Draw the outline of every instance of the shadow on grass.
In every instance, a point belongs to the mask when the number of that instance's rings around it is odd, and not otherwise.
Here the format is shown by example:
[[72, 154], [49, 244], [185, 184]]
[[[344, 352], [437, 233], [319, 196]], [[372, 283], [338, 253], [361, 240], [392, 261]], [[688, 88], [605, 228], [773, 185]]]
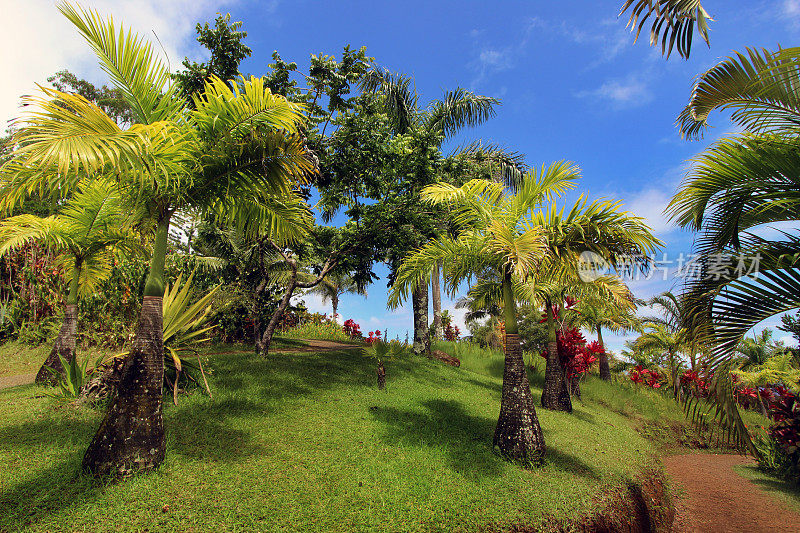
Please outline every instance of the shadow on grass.
[[447, 451], [452, 469], [475, 478], [501, 475], [501, 459], [492, 453], [491, 446], [495, 421], [482, 417], [476, 417], [466, 413], [461, 405], [451, 400], [430, 400], [422, 403], [426, 411], [404, 410], [391, 407], [380, 407], [371, 409], [373, 416], [385, 426], [384, 438], [390, 444], [400, 442], [422, 447], [440, 448]]
[[18, 531], [66, 508], [74, 506], [76, 502], [87, 503], [95, 499], [102, 488], [95, 483], [90, 478], [79, 473], [80, 460], [83, 454], [75, 454], [75, 456], [39, 471], [33, 476], [0, 491], [0, 531]]
[[[444, 449], [448, 453], [452, 469], [474, 478], [497, 476], [502, 473], [503, 460], [492, 451], [492, 442], [496, 421], [485, 417], [476, 417], [466, 413], [461, 405], [451, 400], [429, 400], [421, 404], [428, 411], [403, 410], [395, 408], [372, 408], [373, 416], [386, 426], [385, 439], [391, 443], [401, 442], [418, 446], [425, 446]], [[546, 462], [553, 467], [567, 473], [599, 481], [601, 478], [595, 469], [579, 458], [567, 452], [548, 447], [546, 454]]]
[[800, 506], [800, 485], [793, 485], [792, 483], [773, 476], [772, 474], [765, 472], [755, 465], [743, 465], [736, 468], [748, 473], [746, 476], [752, 483], [757, 485], [768, 491], [781, 493], [792, 499]]

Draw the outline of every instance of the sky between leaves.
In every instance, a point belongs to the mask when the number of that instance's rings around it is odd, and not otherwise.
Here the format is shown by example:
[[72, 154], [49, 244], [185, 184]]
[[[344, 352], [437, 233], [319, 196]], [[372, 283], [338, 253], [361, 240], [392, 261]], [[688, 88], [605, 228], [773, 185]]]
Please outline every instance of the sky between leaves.
[[[81, 4], [104, 12], [159, 41], [173, 69], [178, 69], [184, 56], [202, 60], [202, 51], [195, 41], [194, 24], [211, 20], [217, 12], [231, 12], [233, 20], [242, 20], [254, 55], [241, 65], [244, 73], [264, 73], [273, 50], [306, 69], [309, 53], [339, 54], [343, 45], [362, 46], [385, 68], [413, 75], [423, 103], [439, 97], [443, 90], [459, 86], [503, 100], [495, 119], [466, 132], [446, 146], [446, 151], [477, 138], [525, 153], [528, 164], [539, 165], [566, 158], [579, 163], [584, 176], [570, 202], [580, 193], [624, 200], [625, 208], [645, 218], [664, 242], [669, 279], [659, 269], [651, 279], [630, 282], [635, 294], [642, 299], [681, 285], [672, 275], [681, 258], [691, 254], [691, 235], [671, 226], [661, 212], [688, 168], [688, 160], [733, 127], [723, 114], [712, 116], [713, 128], [702, 142], [681, 141], [673, 122], [688, 100], [693, 78], [736, 50], [796, 45], [800, 34], [800, 0], [707, 0], [704, 5], [713, 18], [710, 50], [697, 38], [689, 61], [674, 56], [666, 60], [642, 38], [635, 46], [623, 18], [616, 18], [621, 0], [517, 1], [512, 2], [456, 1], [422, 2], [239, 0], [86, 0]], [[0, 80], [0, 118], [5, 121], [18, 115], [19, 96], [32, 91], [49, 76], [64, 67], [98, 84], [106, 81], [90, 51], [49, 0], [0, 0]], [[378, 329], [403, 338], [412, 325], [410, 305], [393, 311], [386, 310], [386, 269], [379, 264], [375, 272], [384, 277], [369, 288], [369, 297], [344, 295], [339, 312], [361, 324], [363, 331]], [[442, 300], [463, 331], [463, 312], [453, 309], [453, 297]], [[303, 299], [312, 310], [331, 311], [314, 295]], [[606, 340], [614, 350], [619, 349], [626, 337], [608, 335]]]

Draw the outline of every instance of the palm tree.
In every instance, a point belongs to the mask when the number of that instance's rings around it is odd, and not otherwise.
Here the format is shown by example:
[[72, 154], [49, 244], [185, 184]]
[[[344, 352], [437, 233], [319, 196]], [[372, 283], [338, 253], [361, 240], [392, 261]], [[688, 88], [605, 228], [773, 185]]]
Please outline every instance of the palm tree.
[[[542, 308], [547, 334], [547, 359], [541, 405], [547, 409], [572, 412], [571, 395], [572, 391], [567, 376], [567, 369], [562, 366], [562, 354], [559, 349], [558, 336], [567, 329], [580, 326], [582, 318], [576, 306], [579, 302], [606, 302], [620, 309], [620, 312], [630, 313], [634, 307], [632, 295], [627, 287], [618, 276], [608, 275], [585, 281], [577, 275], [575, 265], [577, 258], [562, 254], [563, 250], [553, 249], [552, 254], [559, 254], [549, 267], [543, 267], [531, 287], [534, 297], [530, 302]], [[641, 230], [648, 231], [644, 227], [639, 230], [628, 228], [631, 236]], [[583, 221], [587, 229], [592, 225], [588, 219]], [[628, 215], [620, 212], [621, 220]]]
[[216, 77], [208, 81], [202, 94], [193, 96], [192, 106], [178, 95], [166, 66], [155, 57], [151, 45], [132, 32], [117, 31], [111, 19], [105, 20], [97, 13], [61, 2], [57, 8], [74, 24], [100, 60], [100, 64], [130, 104], [135, 124], [125, 131], [96, 106], [79, 96], [43, 88], [44, 96], [27, 97], [25, 102], [40, 111], [28, 113], [25, 120], [18, 121], [17, 148], [13, 160], [3, 166], [7, 178], [0, 196], [4, 207], [15, 204], [34, 191], [69, 194], [80, 180], [109, 175], [144, 208], [155, 223], [154, 248], [144, 290], [144, 300], [132, 348], [125, 361], [116, 396], [84, 458], [83, 467], [95, 475], [123, 476], [160, 465], [165, 453], [162, 408], [163, 363], [162, 302], [164, 287], [163, 274], [170, 220], [174, 211], [195, 205], [221, 219], [244, 223], [252, 231], [260, 227], [268, 228], [276, 239], [293, 239], [304, 233], [305, 225], [295, 223], [302, 208], [291, 194], [291, 183], [314, 170], [297, 131], [303, 123], [302, 107], [270, 93], [263, 79], [251, 77], [230, 86]]
[[754, 333], [752, 338], [744, 338], [736, 348], [736, 353], [742, 357], [742, 361], [739, 367], [742, 370], [747, 370], [753, 367], [764, 364], [767, 360], [776, 355], [779, 351], [779, 346], [772, 341], [773, 330], [765, 329], [759, 334]]
[[[422, 202], [447, 206], [457, 232], [456, 236], [445, 235], [421, 247], [406, 258], [399, 268], [389, 301], [390, 306], [397, 306], [419, 283], [427, 283], [436, 265], [441, 265], [445, 289], [453, 294], [461, 282], [475, 276], [491, 275], [499, 281], [500, 297], [493, 300], [502, 302], [506, 331], [505, 348], [505, 363], [500, 414], [494, 437], [494, 444], [506, 458], [533, 464], [541, 460], [544, 444], [523, 362], [517, 324], [516, 301], [519, 295], [530, 294], [528, 279], [536, 280], [537, 273], [553, 266], [552, 253], [567, 253], [567, 246], [554, 247], [547, 227], [541, 224], [536, 210], [545, 202], [571, 188], [579, 175], [577, 167], [569, 163], [560, 162], [527, 174], [514, 195], [507, 192], [502, 185], [488, 180], [471, 180], [461, 187], [445, 184], [431, 185], [422, 190]], [[645, 242], [652, 240], [652, 236], [639, 235], [640, 225], [616, 211], [616, 203], [597, 202], [587, 206], [579, 200], [578, 211], [584, 206], [588, 217], [597, 224], [588, 229], [578, 225], [572, 228], [583, 232], [590, 240], [596, 235], [607, 236], [602, 222], [615, 225], [615, 235], [634, 233]], [[612, 252], [617, 252], [613, 245], [604, 244], [598, 249]]]
[[[641, 330], [642, 326], [641, 322], [633, 312], [618, 305], [614, 302], [606, 299], [584, 301], [579, 308], [579, 322], [597, 335], [597, 341], [604, 349], [605, 346], [602, 335], [603, 328], [613, 332]], [[607, 381], [611, 381], [611, 373], [607, 354], [603, 351], [599, 356], [599, 372], [600, 378]]]
[[702, 6], [700, 0], [625, 0], [620, 11], [620, 15], [631, 9], [628, 25], [634, 33], [637, 41], [641, 31], [650, 17], [652, 22], [650, 33], [650, 45], [656, 45], [661, 38], [662, 55], [669, 56], [676, 44], [680, 56], [688, 60], [696, 24], [698, 33], [710, 47], [708, 22], [713, 20]]
[[319, 284], [307, 292], [321, 295], [323, 303], [330, 301], [332, 306], [332, 316], [334, 321], [338, 315], [338, 309], [340, 296], [344, 294], [352, 294], [367, 295], [366, 288], [356, 282], [350, 274], [338, 271], [335, 271], [325, 276]]
[[800, 104], [796, 88], [800, 83], [800, 47], [775, 52], [749, 50], [726, 59], [700, 76], [694, 86], [689, 104], [679, 116], [680, 131], [684, 136], [699, 137], [704, 133], [710, 114], [716, 109], [732, 111], [731, 118], [745, 132], [727, 136], [695, 158], [693, 167], [668, 207], [668, 212], [679, 225], [697, 231], [696, 245], [702, 270], [701, 275], [689, 282], [686, 290], [692, 319], [704, 327], [702, 338], [707, 345], [712, 369], [716, 370], [711, 396], [717, 403], [720, 422], [730, 430], [735, 440], [757, 454], [734, 403], [729, 374], [736, 349], [752, 327], [771, 316], [800, 307], [800, 238], [795, 230], [780, 230], [777, 237], [765, 238], [764, 227], [779, 223], [796, 228], [800, 215]]
[[133, 252], [138, 248], [132, 231], [129, 225], [130, 217], [124, 214], [120, 193], [107, 181], [98, 180], [80, 186], [76, 193], [58, 214], [45, 218], [24, 214], [8, 218], [0, 223], [0, 256], [29, 242], [39, 242], [62, 256], [66, 270], [69, 289], [65, 299], [63, 324], [50, 353], [36, 376], [36, 384], [53, 384], [54, 379], [48, 368], [64, 374], [61, 358], [70, 363], [75, 359], [77, 321], [77, 306], [79, 295], [89, 293], [110, 275], [113, 251]]
[[[403, 135], [417, 128], [424, 133], [420, 137], [429, 140], [416, 146], [418, 150], [425, 152], [432, 150], [438, 151], [443, 143], [465, 128], [477, 126], [495, 115], [495, 108], [500, 102], [494, 98], [475, 94], [462, 88], [444, 92], [443, 99], [433, 101], [425, 108], [420, 106], [419, 97], [413, 89], [413, 78], [374, 68], [362, 79], [361, 86], [363, 90], [382, 95], [387, 113], [392, 121], [394, 134]], [[510, 180], [518, 179], [521, 175], [517, 160], [493, 146], [485, 147], [477, 142], [462, 150], [465, 157], [493, 163], [501, 176]], [[414, 312], [414, 350], [418, 352], [429, 347], [428, 300], [428, 283], [415, 288], [412, 300]], [[434, 299], [434, 327], [441, 330], [441, 301], [438, 295]], [[435, 290], [439, 290], [438, 268], [432, 277], [430, 283]], [[412, 194], [419, 193], [417, 188]]]
[[680, 354], [686, 350], [688, 344], [685, 330], [681, 329], [675, 331], [660, 323], [648, 323], [644, 326], [648, 329], [636, 340], [636, 345], [639, 350], [645, 352], [651, 351], [660, 353], [666, 359], [669, 370], [670, 380], [673, 387], [674, 394], [677, 399], [679, 392], [679, 384], [678, 373], [680, 369], [680, 362], [679, 358]]

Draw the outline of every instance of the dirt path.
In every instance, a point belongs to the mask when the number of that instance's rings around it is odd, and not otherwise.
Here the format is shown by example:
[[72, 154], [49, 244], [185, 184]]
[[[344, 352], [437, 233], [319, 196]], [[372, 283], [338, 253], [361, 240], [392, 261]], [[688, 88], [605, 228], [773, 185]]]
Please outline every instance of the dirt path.
[[0, 376], [0, 389], [2, 389], [22, 385], [30, 384], [34, 382], [37, 373], [31, 373], [29, 374], [22, 374], [7, 376]]
[[765, 492], [757, 485], [733, 471], [733, 466], [753, 463], [752, 459], [736, 455], [721, 455], [695, 453], [665, 457], [664, 463], [671, 479], [684, 491], [677, 505], [678, 510], [673, 531], [680, 533], [777, 532], [800, 532], [800, 515], [792, 510], [783, 502]]

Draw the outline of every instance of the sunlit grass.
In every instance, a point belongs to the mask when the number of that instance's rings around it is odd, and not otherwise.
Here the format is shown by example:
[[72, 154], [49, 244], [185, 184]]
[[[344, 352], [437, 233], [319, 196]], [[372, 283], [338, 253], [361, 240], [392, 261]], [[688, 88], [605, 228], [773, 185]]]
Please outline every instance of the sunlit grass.
[[293, 339], [324, 340], [343, 342], [352, 342], [352, 339], [343, 331], [342, 327], [335, 323], [331, 322], [326, 322], [322, 323], [306, 323], [286, 330], [279, 333], [278, 337]]
[[110, 486], [97, 486], [77, 474], [82, 455], [102, 415], [87, 407], [57, 407], [30, 385], [0, 392], [0, 531], [26, 529], [33, 531], [236, 530], [297, 531], [458, 531], [501, 530], [516, 526], [535, 528], [547, 521], [575, 518], [599, 509], [608, 488], [629, 484], [643, 468], [657, 464], [654, 448], [631, 428], [625, 417], [590, 401], [577, 404], [573, 415], [538, 410], [548, 447], [546, 466], [527, 471], [494, 455], [491, 442], [499, 407], [500, 380], [492, 374], [454, 368], [426, 358], [413, 356], [387, 363], [387, 391], [377, 391], [373, 362], [355, 350], [308, 354], [277, 353], [265, 359], [236, 349], [210, 357], [212, 400], [198, 391], [181, 398], [178, 406], [165, 404], [168, 451], [166, 463], [156, 472]]

